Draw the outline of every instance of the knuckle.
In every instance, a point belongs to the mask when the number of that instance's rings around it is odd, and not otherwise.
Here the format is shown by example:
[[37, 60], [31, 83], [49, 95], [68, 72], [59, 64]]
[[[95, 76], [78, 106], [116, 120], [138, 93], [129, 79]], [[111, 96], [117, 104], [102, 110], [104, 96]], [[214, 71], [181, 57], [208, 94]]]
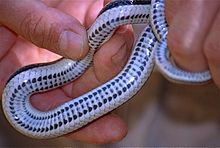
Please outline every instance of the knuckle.
[[34, 12], [29, 12], [24, 18], [20, 26], [20, 28], [23, 34], [27, 39], [41, 47], [46, 48], [52, 45], [54, 46], [54, 44], [58, 42], [59, 34], [59, 28], [57, 23], [46, 23], [48, 22], [47, 18], [42, 15], [38, 14], [37, 14]]
[[171, 33], [169, 34], [168, 35], [168, 45], [170, 49], [172, 54], [175, 56], [184, 58], [185, 57], [190, 57], [198, 52], [198, 50], [193, 44], [192, 46], [192, 41], [188, 41], [188, 39], [181, 35], [175, 34], [176, 33]]

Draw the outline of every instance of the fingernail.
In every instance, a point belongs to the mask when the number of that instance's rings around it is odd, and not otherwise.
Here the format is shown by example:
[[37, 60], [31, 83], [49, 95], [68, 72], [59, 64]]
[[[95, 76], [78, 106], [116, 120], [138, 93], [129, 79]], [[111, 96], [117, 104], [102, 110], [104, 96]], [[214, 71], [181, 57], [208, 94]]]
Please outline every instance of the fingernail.
[[115, 65], [116, 64], [122, 63], [122, 62], [127, 60], [126, 56], [127, 58], [127, 44], [125, 43], [123, 44], [119, 47], [119, 48], [118, 52], [112, 57], [112, 61]]
[[59, 43], [59, 48], [64, 54], [70, 58], [75, 59], [77, 59], [81, 57], [83, 53], [83, 40], [81, 36], [73, 32], [69, 31], [63, 31], [60, 36]]

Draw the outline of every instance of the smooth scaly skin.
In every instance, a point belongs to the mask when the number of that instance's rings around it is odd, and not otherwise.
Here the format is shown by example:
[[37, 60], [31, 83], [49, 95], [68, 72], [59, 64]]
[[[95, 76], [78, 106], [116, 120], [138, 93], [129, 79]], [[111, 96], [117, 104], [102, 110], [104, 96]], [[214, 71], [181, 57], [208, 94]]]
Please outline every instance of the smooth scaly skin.
[[[153, 7], [155, 5], [163, 5], [163, 0], [155, 0], [151, 6], [154, 8], [150, 8], [149, 1], [137, 0], [132, 2], [129, 0], [118, 0], [104, 8], [102, 12], [88, 31], [89, 44], [91, 49], [86, 58], [81, 61], [74, 61], [66, 59], [62, 59], [52, 63], [46, 64], [37, 64], [23, 68], [14, 74], [9, 80], [4, 90], [2, 102], [5, 115], [13, 127], [25, 135], [36, 138], [53, 138], [73, 131], [114, 109], [128, 100], [138, 91], [149, 77], [152, 71], [154, 63], [154, 52], [157, 42], [156, 38], [153, 33], [149, 24], [147, 26], [141, 34], [135, 46], [128, 62], [122, 71], [114, 78], [108, 82], [89, 92], [62, 105], [48, 112], [42, 112], [34, 108], [29, 102], [29, 98], [32, 94], [45, 91], [56, 88], [79, 77], [88, 67], [92, 61], [92, 58], [96, 50], [106, 41], [110, 38], [116, 28], [121, 25], [128, 24], [133, 24], [148, 23], [148, 17], [151, 9], [152, 16], [150, 20], [157, 38], [160, 37], [166, 36], [167, 31], [158, 30], [167, 27], [165, 20], [162, 20], [163, 23], [157, 26], [158, 22], [157, 20], [158, 16], [163, 16], [163, 7]], [[136, 1], [138, 5], [133, 5]], [[155, 12], [153, 9], [157, 9]]]

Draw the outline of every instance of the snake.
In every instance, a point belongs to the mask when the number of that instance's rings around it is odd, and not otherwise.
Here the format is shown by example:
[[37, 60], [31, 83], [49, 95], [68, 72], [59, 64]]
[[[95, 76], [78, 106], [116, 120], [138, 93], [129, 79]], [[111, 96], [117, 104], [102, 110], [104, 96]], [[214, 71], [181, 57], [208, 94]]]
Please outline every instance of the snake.
[[[170, 80], [177, 83], [192, 84], [200, 84], [208, 81], [212, 78], [209, 70], [201, 72], [191, 72], [180, 69], [172, 62], [167, 43], [168, 25], [165, 16], [165, 0], [114, 0], [108, 4], [102, 9], [94, 22], [87, 31], [88, 37], [88, 42], [90, 49], [86, 57], [81, 60], [74, 60], [62, 58], [52, 62], [35, 64], [26, 66], [18, 70], [10, 77], [5, 86], [2, 96], [2, 107], [5, 115], [10, 124], [18, 131], [23, 134], [30, 137], [40, 139], [45, 139], [58, 137], [74, 131], [82, 127], [96, 119], [115, 109], [129, 100], [137, 93], [149, 78], [156, 64], [164, 76]], [[80, 77], [88, 68], [92, 64], [94, 55], [101, 46], [110, 39], [118, 27], [126, 24], [145, 24], [146, 26], [141, 33], [134, 44], [132, 52], [126, 64], [120, 73], [110, 80], [94, 89], [55, 108], [45, 112], [37, 109], [30, 103], [30, 97], [34, 94], [54, 89], [69, 83]]]

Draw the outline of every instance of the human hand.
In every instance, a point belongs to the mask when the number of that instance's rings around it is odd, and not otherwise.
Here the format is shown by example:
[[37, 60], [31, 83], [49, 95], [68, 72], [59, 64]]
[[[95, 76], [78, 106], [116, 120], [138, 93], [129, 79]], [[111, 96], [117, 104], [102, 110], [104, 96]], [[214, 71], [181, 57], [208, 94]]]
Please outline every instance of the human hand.
[[166, 0], [166, 17], [169, 25], [168, 42], [168, 46], [174, 59], [178, 66], [186, 70], [193, 71], [204, 71], [208, 69], [211, 71], [212, 77], [216, 85], [220, 88], [220, 57], [220, 10], [220, 0], [214, 0], [210, 1], [206, 0]]
[[[77, 0], [71, 1], [44, 1], [44, 3], [37, 1], [28, 1], [20, 3], [17, 1], [8, 1], [0, 0], [0, 27], [0, 79], [2, 83], [0, 85], [0, 93], [2, 94], [5, 84], [10, 75], [22, 66], [34, 63], [47, 62], [54, 60], [60, 57], [60, 56], [42, 48], [47, 48], [54, 52], [64, 56], [69, 57], [74, 59], [81, 58], [87, 53], [87, 42], [85, 30], [80, 23], [84, 26], [88, 28], [104, 4], [102, 0], [98, 1], [94, 0], [88, 1]], [[98, 86], [110, 79], [120, 71], [129, 57], [130, 49], [133, 39], [131, 30], [128, 28], [117, 32], [109, 42], [102, 46], [100, 50], [95, 55], [94, 60], [94, 64], [86, 71], [84, 75], [72, 83], [57, 89], [44, 93], [34, 95], [31, 97], [31, 101], [34, 106], [40, 110], [45, 111], [49, 110]], [[117, 116], [112, 114], [108, 114], [77, 131], [68, 135], [66, 137], [91, 143], [105, 143], [117, 141], [124, 137], [127, 131], [125, 123]], [[66, 43], [67, 44], [60, 49], [59, 40], [60, 42], [59, 35], [64, 30], [72, 30], [79, 38], [83, 38], [83, 43], [78, 40], [75, 42], [69, 39]], [[80, 22], [70, 16], [75, 16]], [[32, 44], [26, 40], [32, 41], [35, 44]]]

